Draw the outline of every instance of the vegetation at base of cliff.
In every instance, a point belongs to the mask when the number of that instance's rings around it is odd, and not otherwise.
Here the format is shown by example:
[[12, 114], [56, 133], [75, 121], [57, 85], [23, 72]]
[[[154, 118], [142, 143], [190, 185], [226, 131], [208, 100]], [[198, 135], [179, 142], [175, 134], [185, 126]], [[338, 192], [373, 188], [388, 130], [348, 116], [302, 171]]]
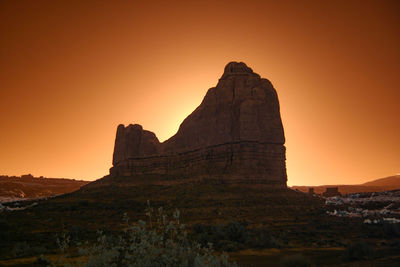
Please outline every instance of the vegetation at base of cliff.
[[284, 237], [280, 236], [275, 236], [265, 228], [251, 229], [248, 228], [248, 223], [244, 221], [239, 222], [237, 221], [231, 221], [225, 224], [210, 225], [200, 224], [195, 224], [193, 227], [193, 233], [194, 237], [200, 244], [205, 245], [208, 243], [214, 244], [215, 248], [220, 251], [228, 251], [228, 252], [241, 250], [249, 247], [256, 248], [278, 248], [283, 246], [284, 241]]
[[[127, 225], [121, 219], [125, 212], [133, 222], [140, 220], [149, 221], [143, 212], [147, 206], [146, 200], [151, 198], [153, 207], [162, 206], [169, 215], [177, 208], [181, 211], [181, 220], [185, 222], [189, 240], [194, 240], [204, 246], [209, 242], [213, 243], [213, 249], [219, 253], [224, 250], [229, 253], [231, 259], [244, 266], [278, 266], [283, 257], [293, 254], [301, 254], [309, 259], [317, 266], [325, 264], [334, 266], [347, 262], [343, 256], [343, 251], [347, 244], [358, 240], [373, 244], [377, 256], [371, 261], [381, 261], [385, 259], [399, 262], [400, 240], [395, 235], [397, 225], [373, 225], [363, 224], [361, 218], [351, 218], [345, 219], [332, 216], [327, 216], [320, 199], [311, 197], [305, 194], [289, 190], [282, 192], [266, 192], [265, 188], [243, 188], [229, 185], [200, 183], [195, 185], [187, 184], [172, 186], [157, 186], [151, 185], [120, 187], [116, 186], [76, 192], [43, 201], [38, 201], [38, 205], [19, 211], [3, 211], [0, 215], [0, 265], [15, 266], [43, 266], [43, 264], [32, 265], [40, 254], [56, 263], [58, 254], [56, 240], [60, 233], [65, 233], [70, 239], [69, 253], [78, 260], [79, 256], [77, 243], [82, 242], [81, 247], [85, 245], [83, 241], [88, 240], [89, 244], [96, 244], [99, 230], [109, 239], [123, 235]], [[22, 265], [23, 261], [31, 263]]]
[[362, 242], [358, 241], [358, 242], [351, 243], [345, 248], [344, 252], [344, 256], [345, 260], [351, 261], [355, 261], [372, 259], [374, 256], [374, 251], [371, 245], [366, 242]]
[[[64, 235], [56, 241], [61, 249], [61, 255], [57, 262], [52, 262], [42, 256], [38, 257], [38, 262], [47, 263], [51, 266], [63, 265], [66, 266], [92, 266], [96, 267], [107, 266], [150, 266], [154, 267], [161, 266], [206, 266], [223, 267], [238, 266], [233, 262], [229, 262], [227, 254], [216, 255], [211, 242], [204, 246], [189, 238], [185, 225], [180, 222], [180, 214], [179, 210], [175, 210], [171, 220], [168, 220], [168, 216], [161, 207], [155, 211], [148, 203], [146, 211], [146, 215], [148, 219], [147, 223], [141, 220], [135, 223], [129, 223], [129, 218], [125, 213], [123, 219], [125, 226], [122, 234], [118, 236], [107, 235], [100, 231], [96, 242], [92, 243], [86, 242], [83, 244], [79, 242], [76, 247], [71, 246], [71, 239], [69, 235]], [[78, 255], [84, 260], [75, 260]]]
[[283, 257], [283, 258], [280, 265], [283, 267], [311, 267], [312, 265], [309, 259], [304, 256], [300, 254], [295, 254], [297, 255], [292, 255]]

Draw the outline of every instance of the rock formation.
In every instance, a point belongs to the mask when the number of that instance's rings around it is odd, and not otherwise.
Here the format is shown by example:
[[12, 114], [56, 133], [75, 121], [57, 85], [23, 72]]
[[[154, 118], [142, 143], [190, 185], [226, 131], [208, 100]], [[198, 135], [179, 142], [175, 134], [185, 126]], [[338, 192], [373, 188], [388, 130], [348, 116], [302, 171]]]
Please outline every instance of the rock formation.
[[243, 63], [231, 62], [225, 67], [224, 72], [216, 87], [209, 89], [201, 104], [183, 121], [177, 133], [161, 144], [154, 133], [144, 130], [141, 125], [118, 126], [113, 159], [113, 166], [110, 170], [110, 175], [116, 177], [144, 177], [148, 176], [159, 177], [159, 181], [170, 181], [181, 182], [206, 179], [216, 179], [226, 183], [263, 184], [280, 187], [286, 187], [285, 149], [284, 145], [285, 139], [280, 114], [277, 93], [269, 80], [262, 78]]

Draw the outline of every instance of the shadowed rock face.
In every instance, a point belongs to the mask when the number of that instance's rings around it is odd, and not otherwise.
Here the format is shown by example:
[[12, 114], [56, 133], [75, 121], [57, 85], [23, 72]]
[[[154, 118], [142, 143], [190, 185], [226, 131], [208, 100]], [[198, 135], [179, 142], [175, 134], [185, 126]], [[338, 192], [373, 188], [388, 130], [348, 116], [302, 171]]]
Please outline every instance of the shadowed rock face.
[[153, 155], [158, 153], [158, 149], [160, 145], [159, 141], [155, 134], [149, 131], [143, 130], [141, 125], [136, 124], [125, 127], [122, 125], [118, 125], [117, 132], [113, 157], [113, 163], [114, 165], [127, 159], [131, 158], [135, 158], [148, 156]]
[[231, 62], [226, 66], [223, 74], [216, 87], [209, 89], [201, 104], [182, 123], [177, 133], [172, 137], [161, 144], [154, 133], [144, 130], [140, 125], [118, 126], [113, 159], [113, 166], [109, 172], [113, 176], [159, 175], [160, 179], [178, 182], [205, 179], [218, 179], [225, 182], [238, 183], [266, 184], [278, 186], [286, 186], [285, 149], [284, 145], [285, 139], [280, 115], [278, 97], [270, 81], [262, 78], [243, 63]]

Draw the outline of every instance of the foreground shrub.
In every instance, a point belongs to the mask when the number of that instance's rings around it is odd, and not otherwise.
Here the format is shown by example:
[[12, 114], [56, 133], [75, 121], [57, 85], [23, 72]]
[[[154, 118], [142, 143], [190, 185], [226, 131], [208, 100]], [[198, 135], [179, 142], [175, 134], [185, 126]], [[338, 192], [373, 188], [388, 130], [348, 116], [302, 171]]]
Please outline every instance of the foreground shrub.
[[227, 251], [236, 251], [244, 248], [244, 244], [248, 243], [249, 235], [248, 236], [247, 223], [233, 221], [226, 224], [216, 225], [206, 225], [198, 224], [193, 227], [195, 238], [199, 241], [201, 245], [205, 246], [209, 243], [213, 243], [218, 250]]
[[274, 247], [278, 248], [282, 246], [282, 242], [272, 234], [269, 230], [264, 227], [258, 228], [248, 228], [246, 222], [232, 221], [226, 224], [212, 225], [197, 224], [193, 226], [194, 237], [203, 245], [207, 245], [209, 243], [213, 243], [216, 249], [222, 251], [235, 251], [243, 249], [247, 247], [258, 248], [270, 248]]
[[6, 243], [11, 240], [12, 235], [11, 232], [11, 226], [4, 218], [0, 218], [0, 244], [2, 243]]
[[246, 230], [247, 225], [243, 223], [235, 222], [229, 222], [225, 227], [226, 236], [228, 237], [228, 241], [229, 240], [236, 242], [244, 243], [247, 239], [247, 228]]
[[29, 256], [31, 248], [27, 242], [19, 242], [14, 245], [14, 246], [11, 253], [14, 257], [18, 257]]
[[383, 229], [385, 234], [389, 237], [400, 237], [400, 223], [396, 223], [386, 222], [384, 220], [383, 225]]
[[371, 259], [373, 256], [374, 252], [372, 248], [368, 243], [362, 242], [356, 242], [354, 243], [350, 243], [346, 248], [344, 252], [344, 257], [346, 260], [353, 261]]
[[14, 257], [22, 257], [35, 256], [35, 255], [47, 253], [47, 249], [41, 246], [33, 246], [29, 245], [26, 241], [22, 242], [19, 242], [15, 243], [15, 244], [11, 250], [9, 256]]
[[44, 256], [42, 255], [41, 255], [37, 257], [37, 259], [36, 263], [42, 266], [52, 266], [52, 262]]
[[254, 248], [278, 248], [282, 246], [279, 240], [276, 239], [268, 230], [264, 228], [259, 228], [261, 229], [253, 229], [250, 236], [249, 241], [249, 245]]
[[[174, 211], [172, 220], [168, 220], [166, 213], [160, 207], [155, 213], [152, 207], [148, 204], [146, 215], [148, 218], [148, 224], [143, 221], [139, 221], [130, 225], [129, 220], [125, 213], [124, 220], [127, 225], [122, 235], [117, 238], [111, 238], [99, 232], [99, 236], [94, 244], [86, 243], [78, 247], [79, 254], [87, 260], [75, 264], [81, 266], [137, 266], [144, 267], [149, 266], [153, 267], [162, 266], [216, 266], [214, 267], [233, 266], [237, 265], [228, 261], [228, 256], [224, 254], [220, 256], [215, 255], [212, 245], [202, 246], [198, 243], [188, 239], [184, 224], [180, 223], [178, 210]], [[62, 252], [66, 253], [68, 249], [69, 239], [64, 237], [58, 241]], [[56, 264], [73, 265], [74, 267], [74, 263], [64, 256]]]
[[281, 261], [281, 266], [284, 267], [311, 267], [312, 265], [310, 261], [305, 257], [302, 255], [292, 255], [288, 256], [285, 256]]

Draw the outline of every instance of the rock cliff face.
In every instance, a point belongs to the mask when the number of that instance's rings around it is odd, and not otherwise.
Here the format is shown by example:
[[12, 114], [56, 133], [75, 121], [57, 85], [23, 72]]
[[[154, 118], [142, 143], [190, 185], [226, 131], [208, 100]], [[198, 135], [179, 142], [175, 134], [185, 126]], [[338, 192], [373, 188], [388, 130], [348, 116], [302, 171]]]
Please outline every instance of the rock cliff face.
[[217, 179], [227, 183], [266, 184], [279, 187], [286, 187], [285, 149], [284, 145], [285, 139], [280, 115], [278, 97], [270, 81], [262, 78], [243, 63], [231, 62], [226, 66], [223, 74], [216, 87], [209, 89], [201, 104], [182, 123], [177, 133], [172, 137], [161, 144], [153, 132], [143, 130], [141, 125], [118, 126], [113, 159], [113, 166], [110, 170], [111, 176], [159, 176], [161, 181], [181, 182], [206, 179]]

